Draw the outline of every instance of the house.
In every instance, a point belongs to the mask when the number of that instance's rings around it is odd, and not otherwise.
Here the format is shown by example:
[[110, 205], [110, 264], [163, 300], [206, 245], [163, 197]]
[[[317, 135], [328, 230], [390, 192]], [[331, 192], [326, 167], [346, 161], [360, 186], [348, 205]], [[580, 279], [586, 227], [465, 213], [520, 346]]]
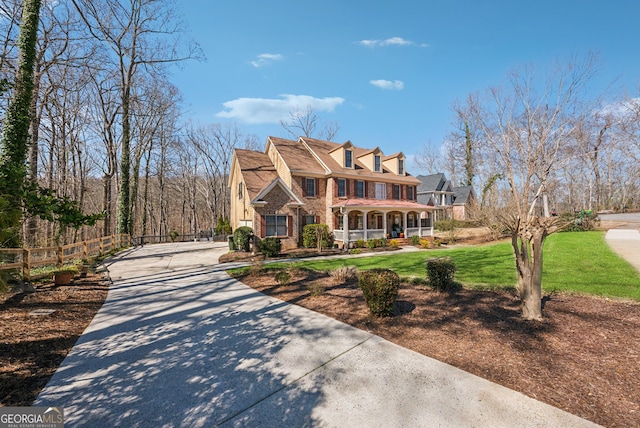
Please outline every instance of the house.
[[471, 210], [475, 203], [475, 195], [472, 186], [459, 186], [454, 188], [454, 197], [452, 207], [452, 215], [455, 220], [469, 220], [471, 217]]
[[301, 136], [297, 141], [268, 136], [264, 152], [236, 149], [233, 155], [229, 181], [231, 192], [231, 225], [234, 229], [240, 226], [250, 226], [258, 237], [281, 237], [283, 248], [300, 246], [303, 227], [307, 224], [320, 223], [329, 225], [337, 244], [345, 248], [359, 239], [392, 238], [432, 235], [430, 216], [435, 207], [419, 203], [417, 191], [420, 181], [406, 171], [406, 158], [402, 152], [385, 155], [379, 147], [368, 149], [357, 147], [349, 141], [341, 144]]
[[421, 182], [417, 189], [417, 203], [434, 206], [434, 221], [444, 220], [452, 218], [458, 220], [466, 220], [469, 218], [470, 208], [475, 199], [472, 186], [466, 186], [454, 187], [442, 172], [429, 175], [416, 177]]

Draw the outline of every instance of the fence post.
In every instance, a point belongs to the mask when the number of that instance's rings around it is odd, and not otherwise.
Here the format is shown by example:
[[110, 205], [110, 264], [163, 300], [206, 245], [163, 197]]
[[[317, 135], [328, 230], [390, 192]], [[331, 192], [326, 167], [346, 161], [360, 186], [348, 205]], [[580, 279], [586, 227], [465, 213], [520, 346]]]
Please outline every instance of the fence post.
[[87, 241], [83, 241], [83, 258], [85, 261], [88, 260], [88, 248]]
[[100, 257], [103, 253], [103, 240], [102, 236], [99, 240], [99, 255]]
[[58, 246], [57, 251], [57, 264], [58, 268], [62, 268], [64, 263], [64, 259], [63, 248], [62, 246]]
[[28, 281], [30, 281], [30, 250], [26, 248], [23, 248], [22, 260], [23, 264], [23, 278], [27, 280]]
[[112, 250], [113, 252], [116, 248], [115, 241], [115, 236], [113, 235], [111, 235], [111, 244]]

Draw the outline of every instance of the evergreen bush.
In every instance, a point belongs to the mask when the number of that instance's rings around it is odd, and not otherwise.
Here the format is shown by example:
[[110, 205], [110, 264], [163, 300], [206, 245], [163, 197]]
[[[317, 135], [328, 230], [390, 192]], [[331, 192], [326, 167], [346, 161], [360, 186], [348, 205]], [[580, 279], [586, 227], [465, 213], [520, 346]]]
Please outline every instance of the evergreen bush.
[[268, 257], [273, 257], [277, 255], [281, 252], [281, 242], [280, 238], [270, 237], [263, 239], [258, 242], [258, 250]]
[[358, 276], [358, 286], [363, 292], [368, 307], [372, 314], [378, 316], [390, 316], [393, 310], [393, 306], [396, 300], [398, 294], [400, 279], [396, 273], [388, 269], [374, 269], [361, 272]]
[[308, 224], [303, 227], [303, 246], [306, 248], [318, 248], [318, 239], [320, 236], [321, 244], [321, 248], [329, 248], [333, 246], [333, 238], [329, 231], [328, 225], [324, 224]]
[[253, 229], [247, 226], [241, 226], [236, 229], [233, 233], [233, 239], [236, 249], [239, 251], [250, 252], [250, 242], [253, 235]]
[[451, 291], [455, 289], [454, 276], [456, 270], [456, 266], [451, 259], [447, 257], [437, 258], [428, 259], [426, 263], [427, 276], [431, 285], [435, 290], [442, 291]]

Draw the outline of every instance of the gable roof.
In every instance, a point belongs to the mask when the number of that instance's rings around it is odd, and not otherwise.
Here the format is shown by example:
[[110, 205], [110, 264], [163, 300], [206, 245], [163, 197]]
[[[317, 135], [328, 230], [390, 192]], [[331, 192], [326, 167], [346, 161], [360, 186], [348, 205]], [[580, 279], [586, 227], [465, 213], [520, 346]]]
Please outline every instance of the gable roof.
[[251, 201], [252, 204], [257, 204], [264, 205], [268, 203], [262, 199], [277, 186], [281, 188], [290, 199], [288, 205], [292, 206], [301, 206], [305, 204], [291, 191], [280, 177], [278, 177], [270, 183], [254, 198]]
[[269, 136], [268, 141], [275, 146], [283, 160], [291, 171], [308, 172], [314, 174], [325, 174], [328, 172], [306, 147], [298, 141]]
[[[392, 173], [383, 167], [383, 173], [374, 172], [359, 159], [362, 156], [370, 153], [379, 148], [369, 149], [365, 149], [356, 147], [349, 141], [342, 144], [300, 136], [300, 140], [307, 148], [319, 161], [323, 165], [328, 169], [327, 173], [343, 176], [359, 176], [373, 181], [377, 180], [382, 181], [392, 181], [415, 185], [419, 184], [418, 180], [409, 174], [403, 175], [397, 175]], [[347, 144], [351, 145], [354, 153], [354, 168], [346, 168], [342, 166], [331, 156], [331, 152]]]
[[460, 186], [458, 187], [454, 187], [455, 197], [453, 205], [464, 205], [470, 201], [472, 197], [473, 193], [473, 186]]
[[254, 200], [268, 185], [278, 178], [276, 170], [268, 156], [263, 152], [241, 149], [235, 149], [235, 155], [241, 171], [247, 191], [250, 200]]
[[441, 192], [454, 193], [450, 181], [446, 179], [445, 173], [437, 173], [425, 176], [417, 176], [417, 178], [422, 183], [418, 186], [417, 191], [418, 193]]

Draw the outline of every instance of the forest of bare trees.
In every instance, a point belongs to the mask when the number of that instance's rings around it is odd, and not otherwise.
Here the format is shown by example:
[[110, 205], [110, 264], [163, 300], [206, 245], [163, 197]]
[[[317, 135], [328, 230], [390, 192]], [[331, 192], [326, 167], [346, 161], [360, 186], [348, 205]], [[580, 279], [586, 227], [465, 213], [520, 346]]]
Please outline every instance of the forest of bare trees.
[[[71, 228], [35, 217], [24, 219], [22, 231], [23, 242], [29, 246], [41, 246], [122, 232], [134, 235], [168, 235], [171, 230], [184, 235], [210, 232], [228, 213], [227, 178], [234, 147], [257, 148], [260, 144], [255, 136], [246, 134], [235, 125], [204, 124], [192, 123], [184, 115], [180, 92], [169, 82], [169, 71], [174, 64], [202, 59], [198, 44], [185, 37], [185, 28], [171, 8], [172, 2], [161, 0], [73, 0], [66, 2], [41, 2], [33, 81], [34, 85], [30, 116], [27, 175], [29, 180], [53, 191], [55, 195], [77, 201], [83, 212], [104, 214], [97, 225]], [[4, 120], [12, 96], [19, 52], [16, 44], [22, 11], [22, 0], [6, 0], [0, 6], [0, 92], [0, 121]]]
[[[640, 98], [615, 93], [611, 88], [601, 92], [592, 86], [593, 76], [585, 76], [587, 87], [579, 93], [570, 108], [561, 112], [570, 119], [570, 131], [562, 141], [562, 162], [554, 167], [554, 171], [546, 185], [546, 194], [552, 211], [568, 213], [583, 210], [601, 211], [606, 210], [624, 211], [640, 208]], [[482, 93], [478, 92], [456, 102], [452, 106], [453, 115], [452, 130], [440, 146], [426, 145], [416, 157], [418, 165], [430, 172], [445, 172], [455, 185], [473, 184], [483, 206], [499, 205], [504, 202], [504, 196], [508, 186], [505, 176], [506, 171], [496, 162], [495, 150], [486, 148], [487, 134], [477, 121], [490, 112]], [[597, 67], [597, 57], [589, 53], [586, 57], [585, 73], [594, 74]], [[510, 86], [513, 82], [513, 74], [505, 79], [504, 86]], [[526, 122], [516, 124], [520, 130], [527, 130]], [[538, 76], [540, 86], [544, 84], [544, 76]], [[488, 89], [487, 92], [496, 91], [497, 87]], [[538, 74], [544, 74], [543, 70], [537, 69]], [[490, 109], [505, 107], [498, 105]]]

